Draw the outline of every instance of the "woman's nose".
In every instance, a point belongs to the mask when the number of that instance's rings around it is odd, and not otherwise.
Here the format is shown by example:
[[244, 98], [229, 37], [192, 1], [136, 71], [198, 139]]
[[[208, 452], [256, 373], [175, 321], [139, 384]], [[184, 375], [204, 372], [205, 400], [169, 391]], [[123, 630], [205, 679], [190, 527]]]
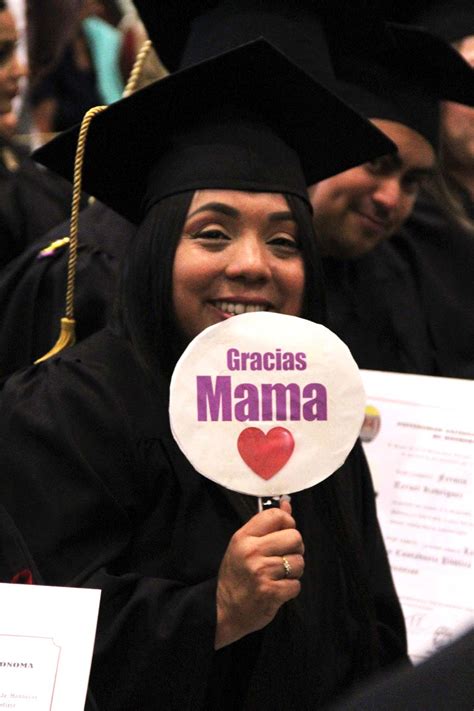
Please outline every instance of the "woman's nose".
[[269, 260], [270, 256], [265, 245], [260, 239], [248, 236], [250, 237], [242, 237], [236, 241], [229, 253], [229, 259], [226, 270], [226, 275], [230, 278], [238, 278], [255, 281], [265, 280], [271, 277], [271, 272]]

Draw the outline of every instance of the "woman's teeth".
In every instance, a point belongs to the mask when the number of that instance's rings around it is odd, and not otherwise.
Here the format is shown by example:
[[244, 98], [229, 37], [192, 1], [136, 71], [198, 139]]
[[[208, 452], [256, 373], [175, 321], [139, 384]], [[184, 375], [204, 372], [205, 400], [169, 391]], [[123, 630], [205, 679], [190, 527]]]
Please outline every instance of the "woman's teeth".
[[234, 303], [222, 301], [214, 302], [214, 306], [221, 311], [228, 314], [232, 315], [236, 315], [260, 311], [264, 311], [269, 310], [267, 306], [260, 304], [252, 304]]

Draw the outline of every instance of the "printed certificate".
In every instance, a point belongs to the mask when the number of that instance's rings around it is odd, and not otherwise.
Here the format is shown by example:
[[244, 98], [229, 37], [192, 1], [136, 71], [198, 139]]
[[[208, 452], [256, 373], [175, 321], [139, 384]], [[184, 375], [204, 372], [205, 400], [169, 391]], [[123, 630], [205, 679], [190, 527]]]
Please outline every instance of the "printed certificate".
[[472, 403], [474, 399], [474, 383], [469, 381], [373, 371], [362, 371], [368, 404], [366, 421], [362, 431], [362, 438], [377, 492], [377, 509], [395, 581], [407, 622], [410, 655], [415, 662], [434, 652], [474, 623], [474, 512], [473, 485], [474, 463], [474, 423]]
[[9, 709], [22, 711], [84, 711], [100, 598], [100, 590], [28, 585], [0, 584], [0, 710]]

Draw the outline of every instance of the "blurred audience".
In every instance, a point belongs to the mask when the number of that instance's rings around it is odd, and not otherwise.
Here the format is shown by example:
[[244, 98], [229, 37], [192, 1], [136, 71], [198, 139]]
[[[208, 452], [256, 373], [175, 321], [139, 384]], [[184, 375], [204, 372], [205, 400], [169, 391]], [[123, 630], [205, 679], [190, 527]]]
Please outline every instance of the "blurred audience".
[[116, 6], [113, 14], [111, 2], [106, 3], [98, 0], [82, 0], [78, 9], [72, 17], [73, 34], [50, 71], [38, 79], [31, 87], [30, 96], [34, 126], [41, 133], [47, 133], [61, 131], [81, 121], [84, 114], [90, 107], [102, 104], [108, 104], [120, 99], [124, 86], [124, 82], [120, 67], [122, 42], [122, 33], [110, 23], [108, 19], [118, 20], [121, 16]]
[[22, 252], [25, 247], [68, 216], [72, 188], [65, 181], [42, 169], [29, 159], [27, 150], [13, 141], [13, 134], [16, 124], [16, 117], [12, 111], [12, 101], [18, 93], [20, 79], [26, 75], [26, 68], [20, 61], [16, 52], [17, 32], [13, 16], [4, 3], [0, 1], [0, 113], [3, 125], [0, 129], [0, 268]]
[[35, 0], [26, 0], [27, 39], [28, 51], [28, 62], [30, 70], [30, 80], [34, 83], [57, 63], [65, 48], [71, 40], [75, 30], [78, 15], [83, 0], [43, 0], [39, 2]]

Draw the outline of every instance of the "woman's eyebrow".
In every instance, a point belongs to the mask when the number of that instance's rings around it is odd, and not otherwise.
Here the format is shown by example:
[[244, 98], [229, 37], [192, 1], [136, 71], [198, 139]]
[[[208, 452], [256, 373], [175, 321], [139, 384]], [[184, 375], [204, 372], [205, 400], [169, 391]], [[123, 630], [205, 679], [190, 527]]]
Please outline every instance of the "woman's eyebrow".
[[[189, 219], [200, 212], [209, 211], [219, 212], [227, 216], [234, 218], [238, 218], [241, 213], [237, 209], [232, 207], [227, 204], [218, 202], [210, 202], [198, 208], [186, 217]], [[278, 212], [270, 213], [267, 218], [269, 222], [276, 221], [294, 221], [294, 217], [290, 211], [282, 211]]]
[[268, 217], [268, 221], [295, 221], [294, 217], [290, 211], [281, 211], [283, 212], [279, 212], [271, 213]]
[[205, 211], [212, 211], [219, 212], [230, 217], [235, 218], [239, 217], [240, 212], [234, 208], [226, 204], [217, 202], [211, 202], [206, 204], [195, 210], [195, 211], [188, 215], [187, 219], [191, 218], [196, 214]]

